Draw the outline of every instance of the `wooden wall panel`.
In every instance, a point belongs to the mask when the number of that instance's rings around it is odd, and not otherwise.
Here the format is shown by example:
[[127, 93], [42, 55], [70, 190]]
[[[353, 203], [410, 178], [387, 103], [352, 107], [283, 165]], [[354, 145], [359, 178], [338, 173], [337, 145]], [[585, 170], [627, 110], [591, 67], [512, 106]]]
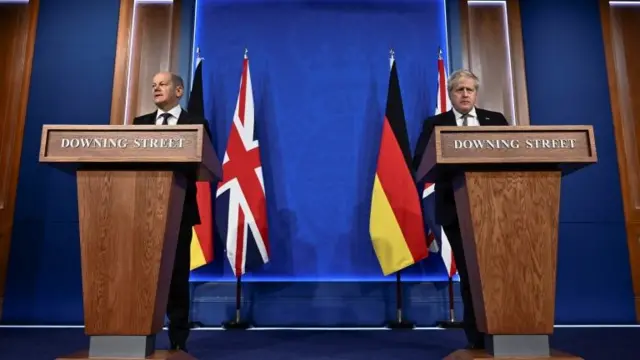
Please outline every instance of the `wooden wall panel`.
[[35, 38], [39, 0], [32, 0], [26, 4], [0, 4], [0, 46], [3, 50], [0, 54], [0, 318], [2, 311], [2, 307], [9, 255], [19, 170], [22, 146], [22, 142], [31, 73], [31, 68]]
[[616, 143], [627, 234], [636, 308], [636, 318], [640, 323], [640, 160], [640, 100], [637, 95], [640, 91], [640, 83], [636, 80], [640, 79], [640, 45], [637, 41], [637, 34], [640, 34], [640, 0], [633, 4], [612, 4], [608, 1], [600, 0], [600, 6], [612, 111], [616, 139]]
[[122, 0], [121, 5], [116, 62], [116, 72], [114, 76], [114, 86], [112, 102], [111, 124], [131, 123], [132, 119], [136, 116], [153, 111], [155, 107], [152, 100], [151, 91], [152, 76], [159, 71], [178, 71], [178, 42], [179, 38], [181, 1], [150, 3], [138, 3], [131, 0]]
[[529, 125], [528, 104], [524, 63], [519, 4], [518, 0], [493, 1], [469, 0], [460, 0], [463, 52], [463, 66], [476, 74], [480, 79], [480, 90], [478, 96], [478, 106], [503, 113], [510, 122], [515, 125]]

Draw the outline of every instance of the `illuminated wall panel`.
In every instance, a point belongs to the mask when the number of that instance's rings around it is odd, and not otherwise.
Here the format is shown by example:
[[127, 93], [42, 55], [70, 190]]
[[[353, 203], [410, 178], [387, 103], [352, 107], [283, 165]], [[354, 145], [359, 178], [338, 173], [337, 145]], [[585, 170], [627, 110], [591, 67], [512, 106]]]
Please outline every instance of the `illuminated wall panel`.
[[0, 46], [3, 50], [0, 54], [0, 314], [2, 308], [12, 229], [22, 145], [22, 138], [28, 98], [28, 91], [31, 74], [31, 68], [38, 10], [39, 0], [16, 2], [0, 2]]
[[120, 14], [120, 21], [118, 33], [118, 47], [116, 55], [116, 72], [114, 76], [114, 87], [111, 120], [111, 124], [117, 124], [130, 123], [134, 117], [150, 112], [155, 109], [151, 96], [151, 82], [153, 74], [159, 71], [178, 71], [178, 40], [180, 32], [179, 26], [181, 1], [122, 0]]
[[640, 83], [636, 80], [640, 78], [640, 45], [637, 41], [637, 36], [640, 32], [640, 1], [611, 1], [601, 0], [600, 5], [612, 109], [615, 131], [617, 152], [625, 214], [625, 219], [636, 307], [636, 318], [640, 322], [640, 160], [640, 127], [638, 123], [640, 119], [640, 100], [637, 95], [640, 90]]
[[529, 125], [529, 120], [521, 28], [518, 0], [493, 1], [475, 0], [460, 0], [460, 13], [463, 66], [469, 69], [479, 76], [481, 83], [481, 88], [478, 98], [479, 107], [502, 112], [513, 125]]

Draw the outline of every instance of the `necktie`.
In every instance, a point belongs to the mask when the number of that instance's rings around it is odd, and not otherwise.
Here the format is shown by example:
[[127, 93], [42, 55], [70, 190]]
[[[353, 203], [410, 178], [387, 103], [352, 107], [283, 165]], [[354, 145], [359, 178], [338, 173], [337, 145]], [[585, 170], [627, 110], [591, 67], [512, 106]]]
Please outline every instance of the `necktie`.
[[463, 114], [461, 118], [462, 118], [462, 126], [468, 126], [468, 120], [467, 120], [469, 115], [467, 114]]
[[162, 118], [162, 123], [161, 121], [160, 125], [166, 125], [168, 124], [168, 120], [171, 115], [170, 113], [164, 113], [159, 116]]

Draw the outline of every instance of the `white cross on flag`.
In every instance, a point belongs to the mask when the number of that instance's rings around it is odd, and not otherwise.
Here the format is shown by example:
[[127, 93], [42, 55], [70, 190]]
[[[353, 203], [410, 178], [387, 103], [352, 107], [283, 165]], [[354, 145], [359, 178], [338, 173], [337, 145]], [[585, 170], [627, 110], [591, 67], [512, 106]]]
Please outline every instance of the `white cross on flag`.
[[245, 54], [238, 98], [223, 163], [223, 178], [218, 187], [216, 195], [216, 209], [215, 214], [217, 227], [222, 238], [226, 243], [226, 254], [234, 273], [237, 278], [249, 271], [266, 264], [269, 260], [269, 249], [267, 223], [266, 198], [264, 188], [259, 142], [256, 137], [255, 126], [253, 93], [248, 58]]

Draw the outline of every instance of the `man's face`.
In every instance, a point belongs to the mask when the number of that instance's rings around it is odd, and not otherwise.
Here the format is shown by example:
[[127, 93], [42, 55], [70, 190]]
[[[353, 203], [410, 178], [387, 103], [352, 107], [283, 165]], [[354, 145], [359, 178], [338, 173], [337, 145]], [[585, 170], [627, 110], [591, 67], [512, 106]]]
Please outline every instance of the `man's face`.
[[473, 79], [467, 77], [463, 77], [459, 79], [457, 86], [453, 88], [449, 95], [453, 107], [459, 112], [463, 114], [467, 113], [475, 106], [477, 93], [475, 87], [475, 83]]
[[182, 95], [183, 90], [181, 86], [177, 86], [173, 83], [171, 74], [166, 72], [161, 72], [154, 76], [152, 85], [154, 102], [159, 108], [172, 107], [179, 103], [179, 99]]

